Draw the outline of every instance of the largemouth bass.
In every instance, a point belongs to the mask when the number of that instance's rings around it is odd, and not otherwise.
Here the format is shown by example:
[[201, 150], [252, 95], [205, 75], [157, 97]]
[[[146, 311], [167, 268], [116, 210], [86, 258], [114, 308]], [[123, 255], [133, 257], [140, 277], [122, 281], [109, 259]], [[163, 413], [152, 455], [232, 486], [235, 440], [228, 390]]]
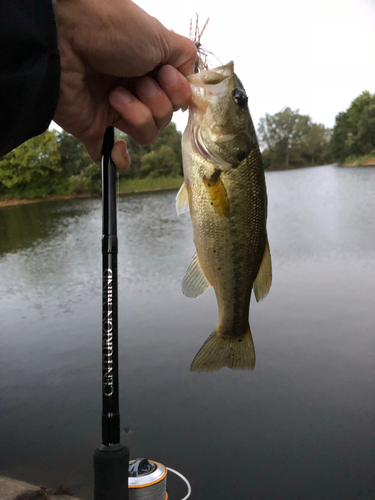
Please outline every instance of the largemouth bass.
[[252, 289], [258, 302], [265, 297], [270, 289], [272, 279], [271, 260], [266, 228], [267, 208], [267, 198], [264, 171], [256, 134], [247, 104], [248, 98], [241, 82], [234, 72], [234, 66], [232, 61], [226, 65], [189, 76], [193, 94], [189, 109], [189, 120], [182, 139], [184, 182], [176, 198], [177, 214], [190, 210], [196, 253], [182, 281], [183, 293], [189, 297], [198, 297], [211, 286], [215, 289], [219, 316], [217, 327], [202, 346], [191, 365], [191, 371], [214, 371], [226, 366], [235, 369], [253, 369], [255, 365], [255, 351], [249, 324], [249, 308]]

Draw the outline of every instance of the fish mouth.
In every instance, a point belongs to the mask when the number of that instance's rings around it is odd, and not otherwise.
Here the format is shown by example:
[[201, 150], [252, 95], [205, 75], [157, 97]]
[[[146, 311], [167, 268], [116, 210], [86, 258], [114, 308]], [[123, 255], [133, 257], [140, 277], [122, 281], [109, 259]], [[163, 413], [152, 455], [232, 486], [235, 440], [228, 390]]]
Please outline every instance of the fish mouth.
[[234, 75], [234, 63], [235, 62], [231, 61], [225, 65], [212, 69], [202, 71], [188, 76], [187, 79], [191, 84], [195, 86], [210, 85], [214, 85], [221, 82], [225, 79], [230, 77]]
[[234, 63], [232, 61], [227, 64], [210, 70], [205, 70], [187, 77], [191, 87], [192, 95], [191, 103], [203, 113], [206, 111], [208, 105], [208, 101], [207, 97], [218, 95], [223, 92], [223, 88], [226, 84], [226, 81], [234, 75]]
[[[225, 93], [230, 79], [234, 77], [234, 63], [232, 61], [227, 64], [210, 70], [205, 70], [187, 77], [192, 90], [192, 96], [189, 107], [197, 112], [191, 122], [191, 133], [190, 140], [193, 150], [202, 157], [214, 163], [221, 171], [229, 171], [233, 166], [222, 158], [206, 144], [202, 135], [201, 124], [202, 119], [206, 112], [209, 105], [214, 103], [217, 97]], [[214, 126], [211, 131], [228, 139], [233, 139], [235, 136], [230, 129]]]

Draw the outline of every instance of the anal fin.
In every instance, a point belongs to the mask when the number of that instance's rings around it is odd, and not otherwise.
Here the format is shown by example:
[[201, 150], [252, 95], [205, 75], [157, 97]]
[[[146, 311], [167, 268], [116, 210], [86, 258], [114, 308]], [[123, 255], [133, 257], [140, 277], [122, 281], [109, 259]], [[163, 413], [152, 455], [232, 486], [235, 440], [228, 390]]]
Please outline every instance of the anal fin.
[[205, 292], [210, 286], [210, 285], [203, 272], [199, 263], [197, 253], [195, 253], [192, 259], [192, 261], [185, 274], [182, 281], [182, 290], [184, 294], [188, 297], [195, 298], [199, 296]]

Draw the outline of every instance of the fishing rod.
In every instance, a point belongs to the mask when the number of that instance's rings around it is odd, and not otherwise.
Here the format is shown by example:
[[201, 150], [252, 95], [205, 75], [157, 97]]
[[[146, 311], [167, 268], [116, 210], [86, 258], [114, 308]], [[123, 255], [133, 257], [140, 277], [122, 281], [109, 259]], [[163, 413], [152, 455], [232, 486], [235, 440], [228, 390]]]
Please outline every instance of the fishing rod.
[[94, 451], [94, 500], [128, 500], [128, 479], [129, 449], [121, 444], [120, 436], [118, 349], [118, 296], [117, 263], [118, 245], [117, 234], [116, 189], [116, 167], [111, 157], [112, 149], [115, 143], [115, 131], [113, 127], [108, 127], [105, 132], [102, 150], [102, 209], [103, 213], [102, 230], [102, 445]]
[[115, 142], [115, 131], [113, 127], [107, 127], [104, 137], [102, 151], [102, 208], [103, 212], [102, 233], [102, 445], [94, 451], [94, 500], [168, 500], [168, 494], [166, 490], [167, 471], [174, 473], [186, 483], [188, 492], [183, 500], [187, 500], [191, 493], [191, 487], [188, 481], [181, 473], [154, 461], [143, 458], [129, 461], [129, 449], [120, 443], [119, 380], [118, 342], [118, 286], [117, 263], [118, 250], [117, 229], [116, 185], [116, 167], [111, 157], [111, 153]]

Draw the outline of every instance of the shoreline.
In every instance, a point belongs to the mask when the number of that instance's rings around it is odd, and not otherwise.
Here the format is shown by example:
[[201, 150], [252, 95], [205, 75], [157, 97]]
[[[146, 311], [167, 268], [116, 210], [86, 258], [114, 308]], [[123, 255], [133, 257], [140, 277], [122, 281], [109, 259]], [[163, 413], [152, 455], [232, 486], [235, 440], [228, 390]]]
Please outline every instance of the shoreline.
[[370, 155], [366, 155], [357, 158], [352, 161], [342, 163], [342, 167], [346, 168], [367, 167], [374, 167], [375, 165], [375, 157]]
[[[20, 205], [24, 205], [45, 202], [69, 200], [75, 200], [91, 198], [101, 198], [100, 194], [87, 193], [83, 194], [63, 195], [53, 195], [45, 198], [25, 199], [12, 199], [0, 200], [0, 208]], [[127, 190], [120, 191], [117, 195], [123, 195], [163, 191], [178, 190], [178, 187], [156, 187], [154, 188], [150, 188]], [[375, 167], [375, 158], [373, 158], [364, 160], [363, 162], [357, 161], [345, 164], [336, 163], [337, 166], [343, 168], [348, 168]], [[279, 170], [280, 169], [272, 170], [268, 169], [264, 172], [276, 172], [290, 170], [295, 170], [303, 168], [315, 168], [313, 167], [302, 167]]]
[[0, 496], [1, 500], [16, 500], [21, 498], [24, 500], [30, 500], [38, 498], [49, 500], [78, 500], [69, 490], [59, 487], [56, 491], [50, 490], [44, 487], [39, 487], [24, 481], [14, 479], [4, 476], [0, 476]]
[[[51, 196], [43, 198], [37, 198], [32, 200], [28, 199], [18, 199], [0, 200], [0, 208], [4, 207], [31, 204], [44, 202], [81, 199], [94, 198], [99, 198], [102, 196], [98, 194], [75, 194], [69, 195]], [[122, 195], [162, 191], [178, 190], [178, 188], [172, 187], [159, 187], [157, 188], [149, 188], [127, 191], [121, 191], [117, 194]]]
[[47, 201], [57, 201], [61, 200], [80, 199], [97, 197], [99, 195], [91, 194], [84, 194], [78, 195], [67, 195], [53, 196], [42, 198], [36, 198], [31, 200], [29, 199], [18, 199], [0, 200], [0, 207], [4, 207], [11, 206], [31, 204]]

